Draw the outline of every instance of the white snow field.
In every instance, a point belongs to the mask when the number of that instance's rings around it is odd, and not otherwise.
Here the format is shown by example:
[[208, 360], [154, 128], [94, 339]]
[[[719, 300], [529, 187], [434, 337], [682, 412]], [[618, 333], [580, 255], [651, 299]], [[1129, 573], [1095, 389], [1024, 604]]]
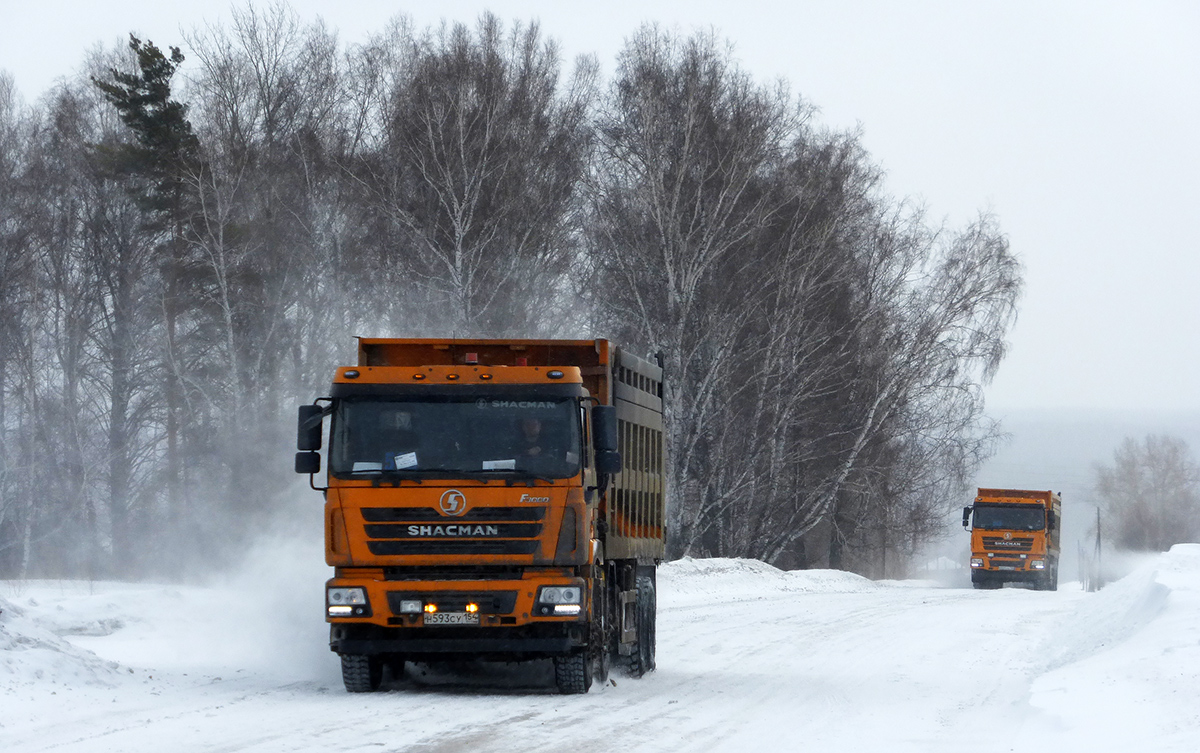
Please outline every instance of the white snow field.
[[782, 572], [761, 563], [737, 560], [686, 560], [661, 567], [657, 671], [637, 681], [614, 671], [613, 682], [580, 697], [556, 694], [549, 664], [407, 665], [405, 676], [374, 694], [347, 694], [341, 687], [337, 658], [327, 650], [322, 611], [323, 562], [314, 567], [281, 556], [252, 576], [210, 587], [82, 582], [6, 582], [0, 591], [0, 751], [792, 751], [1188, 751], [1200, 751], [1200, 545], [1180, 545], [1097, 593], [1083, 593], [1075, 583], [1051, 593], [1012, 588], [981, 592], [920, 581], [876, 582], [832, 571]]

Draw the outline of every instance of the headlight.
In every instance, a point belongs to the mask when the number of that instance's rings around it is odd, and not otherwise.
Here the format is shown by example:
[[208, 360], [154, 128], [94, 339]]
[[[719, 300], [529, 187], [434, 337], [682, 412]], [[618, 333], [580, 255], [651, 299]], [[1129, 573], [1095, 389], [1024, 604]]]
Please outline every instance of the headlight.
[[983, 567], [984, 563], [983, 558], [974, 558], [974, 557], [970, 559], [970, 566], [973, 568], [979, 568]]
[[1030, 565], [1033, 569], [1037, 569], [1039, 570], [1044, 569], [1045, 565], [1043, 560], [1030, 560]]
[[579, 605], [581, 600], [581, 588], [574, 586], [561, 587], [551, 586], [543, 587], [539, 595], [538, 602], [545, 604], [570, 604]]
[[541, 588], [538, 594], [536, 610], [537, 614], [544, 616], [555, 615], [578, 615], [581, 611], [582, 588], [576, 586], [546, 586]]
[[327, 605], [362, 605], [367, 603], [365, 592], [364, 588], [329, 588], [327, 591]]
[[364, 588], [327, 588], [327, 616], [332, 617], [367, 617], [372, 616]]

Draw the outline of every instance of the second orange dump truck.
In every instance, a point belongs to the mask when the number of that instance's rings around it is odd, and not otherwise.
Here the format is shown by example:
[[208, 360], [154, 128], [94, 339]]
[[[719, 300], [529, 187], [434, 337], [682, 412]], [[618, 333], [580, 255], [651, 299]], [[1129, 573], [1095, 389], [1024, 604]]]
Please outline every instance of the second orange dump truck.
[[398, 675], [407, 660], [474, 658], [501, 660], [552, 658], [560, 692], [583, 693], [619, 656], [636, 677], [655, 667], [656, 566], [664, 555], [662, 369], [605, 341], [360, 339], [357, 365], [337, 368], [330, 395], [300, 408], [296, 471], [313, 475], [320, 471], [324, 419], [329, 418], [325, 502], [326, 560], [335, 570], [325, 589], [331, 649], [340, 655], [344, 685], [352, 693], [378, 689], [385, 666]]
[[973, 505], [963, 508], [963, 527], [971, 526], [971, 560], [972, 583], [975, 588], [999, 588], [1006, 582], [1028, 583], [1040, 590], [1057, 590], [1061, 527], [1061, 497], [1057, 492], [1004, 489], [979, 488]]

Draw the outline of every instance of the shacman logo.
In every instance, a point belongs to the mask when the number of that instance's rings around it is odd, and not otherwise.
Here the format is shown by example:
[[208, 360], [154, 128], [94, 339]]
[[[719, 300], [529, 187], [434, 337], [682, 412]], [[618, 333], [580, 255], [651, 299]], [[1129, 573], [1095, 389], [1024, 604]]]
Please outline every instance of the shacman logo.
[[517, 401], [480, 398], [475, 401], [476, 407], [480, 409], [548, 409], [555, 408], [556, 404], [552, 402], [542, 401]]
[[1010, 540], [1012, 539], [1012, 535], [1009, 531], [1004, 534], [1004, 539], [1006, 540]]
[[466, 501], [464, 496], [459, 490], [451, 489], [444, 492], [441, 496], [439, 502], [440, 509], [443, 514], [455, 516], [460, 515], [465, 512], [466, 506]]

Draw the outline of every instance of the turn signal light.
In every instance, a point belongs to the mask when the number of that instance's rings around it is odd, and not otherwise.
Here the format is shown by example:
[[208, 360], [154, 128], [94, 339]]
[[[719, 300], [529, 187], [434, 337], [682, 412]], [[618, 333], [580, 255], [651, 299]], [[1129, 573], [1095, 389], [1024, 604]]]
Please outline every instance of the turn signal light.
[[424, 612], [431, 614], [438, 612], [437, 604], [429, 603], [424, 605]]

